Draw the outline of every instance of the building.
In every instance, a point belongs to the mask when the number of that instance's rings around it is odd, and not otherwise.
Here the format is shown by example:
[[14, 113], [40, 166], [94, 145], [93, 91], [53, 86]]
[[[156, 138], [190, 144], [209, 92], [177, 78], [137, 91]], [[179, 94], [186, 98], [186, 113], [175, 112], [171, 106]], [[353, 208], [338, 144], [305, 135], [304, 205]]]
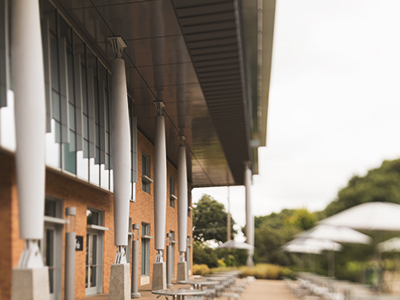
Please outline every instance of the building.
[[[11, 299], [13, 269], [24, 263], [24, 255], [33, 255], [28, 241], [38, 242], [44, 263], [48, 268], [50, 299], [63, 299], [65, 290], [67, 208], [76, 207], [76, 236], [74, 297], [79, 298], [98, 293], [109, 293], [111, 265], [116, 261], [116, 251], [126, 251], [127, 262], [131, 261], [132, 224], [139, 224], [139, 284], [152, 283], [153, 263], [162, 259], [166, 233], [171, 233], [173, 241], [173, 266], [172, 277], [176, 277], [178, 260], [187, 260], [189, 272], [192, 264], [191, 239], [192, 219], [190, 190], [196, 187], [238, 185], [250, 186], [251, 175], [258, 172], [257, 147], [266, 145], [266, 129], [275, 4], [275, 0], [190, 0], [145, 0], [141, 1], [81, 0], [0, 0], [0, 201], [1, 205], [0, 290], [1, 299]], [[248, 233], [250, 244], [252, 240], [250, 195], [248, 187]], [[116, 98], [129, 100], [116, 103]]]

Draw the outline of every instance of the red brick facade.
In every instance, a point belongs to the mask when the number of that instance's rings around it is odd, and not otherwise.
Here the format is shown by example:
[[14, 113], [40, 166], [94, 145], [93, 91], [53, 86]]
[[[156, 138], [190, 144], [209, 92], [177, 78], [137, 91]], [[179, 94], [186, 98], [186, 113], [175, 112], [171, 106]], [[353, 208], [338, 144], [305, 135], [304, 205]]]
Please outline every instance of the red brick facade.
[[[114, 244], [113, 199], [112, 193], [71, 176], [48, 168], [46, 172], [46, 196], [57, 198], [63, 201], [63, 218], [65, 218], [65, 207], [76, 207], [77, 211], [76, 218], [76, 235], [84, 237], [83, 251], [76, 251], [75, 273], [75, 298], [85, 297], [85, 280], [86, 240], [87, 224], [86, 211], [88, 207], [95, 208], [104, 212], [104, 224], [109, 230], [104, 232], [103, 259], [103, 293], [108, 293], [111, 264], [114, 262], [116, 251]], [[23, 248], [23, 242], [19, 237], [17, 192], [15, 178], [15, 162], [13, 154], [0, 151], [0, 218], [2, 225], [0, 229], [1, 244], [0, 251], [0, 300], [9, 300], [11, 296], [11, 277], [12, 267], [16, 267]], [[150, 224], [150, 235], [154, 237], [154, 203], [153, 198], [154, 192], [152, 183], [150, 189], [150, 194], [143, 191], [141, 177], [142, 171], [141, 154], [143, 150], [150, 156], [151, 171], [150, 178], [154, 178], [154, 145], [138, 130], [137, 167], [136, 202], [130, 202], [130, 217], [133, 223], [140, 223], [145, 222]], [[178, 203], [175, 204], [175, 208], [170, 207], [169, 176], [175, 177], [175, 190], [177, 194], [177, 169], [168, 161], [167, 171], [168, 185], [166, 232], [174, 231], [176, 235], [175, 240], [178, 236]], [[152, 272], [152, 264], [156, 258], [156, 252], [154, 248], [154, 239], [150, 239], [150, 283]], [[179, 257], [178, 246], [175, 246], [175, 275]], [[188, 236], [191, 236], [192, 228], [192, 218], [188, 217]], [[63, 249], [65, 246], [65, 228], [63, 228]], [[140, 256], [141, 247], [139, 247], [139, 275], [140, 273]], [[63, 253], [63, 267], [62, 276], [64, 277], [64, 250]], [[62, 283], [64, 287], [64, 278]]]

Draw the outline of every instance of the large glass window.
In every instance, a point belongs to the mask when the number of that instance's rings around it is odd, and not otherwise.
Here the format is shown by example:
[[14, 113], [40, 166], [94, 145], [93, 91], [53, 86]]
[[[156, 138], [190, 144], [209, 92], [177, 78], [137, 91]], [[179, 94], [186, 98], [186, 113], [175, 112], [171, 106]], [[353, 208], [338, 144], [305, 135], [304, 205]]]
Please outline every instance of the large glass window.
[[46, 146], [46, 164], [64, 170], [76, 175], [80, 178], [107, 189], [112, 189], [110, 182], [111, 164], [109, 106], [110, 82], [110, 74], [83, 40], [78, 36], [48, 0], [42, 0], [41, 8], [44, 64], [45, 70], [47, 123]]
[[8, 73], [8, 41], [7, 37], [8, 33], [8, 13], [7, 8], [8, 0], [1, 0], [0, 3], [0, 62], [0, 108], [6, 106], [7, 106], [7, 100], [8, 78], [9, 74]]
[[142, 236], [141, 241], [142, 245], [141, 250], [141, 275], [145, 276], [149, 276], [149, 258], [150, 240], [150, 236], [149, 238], [150, 232], [150, 224], [146, 223], [142, 223]]

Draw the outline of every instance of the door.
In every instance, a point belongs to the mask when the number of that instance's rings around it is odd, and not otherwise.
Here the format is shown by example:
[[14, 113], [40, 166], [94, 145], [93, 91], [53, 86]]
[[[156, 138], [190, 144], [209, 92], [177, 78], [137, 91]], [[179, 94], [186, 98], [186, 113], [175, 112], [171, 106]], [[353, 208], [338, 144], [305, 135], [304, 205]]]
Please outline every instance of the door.
[[102, 249], [102, 234], [97, 232], [87, 232], [86, 255], [86, 274], [85, 279], [86, 295], [91, 295], [103, 292], [102, 291], [102, 257], [101, 253]]
[[56, 224], [46, 222], [44, 227], [44, 231], [42, 252], [44, 264], [48, 267], [49, 275], [49, 282], [50, 300], [62, 300], [62, 284], [61, 280], [62, 276], [62, 230], [61, 226]]

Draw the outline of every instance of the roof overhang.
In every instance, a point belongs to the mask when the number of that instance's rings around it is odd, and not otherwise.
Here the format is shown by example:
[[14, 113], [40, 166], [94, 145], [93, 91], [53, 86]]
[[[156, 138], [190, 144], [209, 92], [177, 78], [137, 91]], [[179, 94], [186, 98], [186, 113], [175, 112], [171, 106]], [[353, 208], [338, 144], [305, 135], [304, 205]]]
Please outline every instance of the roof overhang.
[[[243, 184], [244, 161], [253, 161], [253, 174], [258, 172], [257, 148], [266, 144], [266, 125], [275, 5], [275, 0], [169, 0], [136, 1], [94, 0], [90, 1], [50, 0], [77, 30], [82, 39], [89, 42], [94, 52], [107, 67], [113, 55], [108, 40], [109, 36], [121, 36], [127, 45], [123, 56], [126, 66], [129, 93], [134, 98], [138, 119], [138, 127], [149, 140], [153, 140], [155, 128], [154, 123], [155, 109], [153, 101], [161, 99], [165, 102], [167, 154], [170, 162], [177, 165], [179, 143], [176, 135], [185, 134], [188, 151], [188, 174], [193, 187], [235, 185]], [[258, 33], [262, 23], [262, 52]], [[263, 12], [260, 24], [260, 4]]]

